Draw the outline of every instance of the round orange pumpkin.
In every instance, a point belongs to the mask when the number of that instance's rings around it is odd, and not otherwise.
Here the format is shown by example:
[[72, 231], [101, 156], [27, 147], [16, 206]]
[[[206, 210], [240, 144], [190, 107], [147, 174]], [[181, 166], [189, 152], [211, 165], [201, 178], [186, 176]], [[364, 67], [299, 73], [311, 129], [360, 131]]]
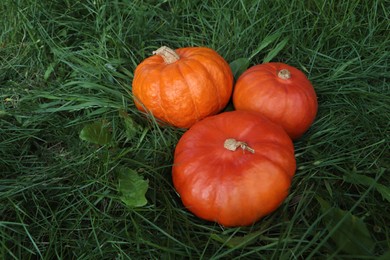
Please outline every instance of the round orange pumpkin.
[[172, 171], [173, 184], [186, 208], [199, 217], [210, 221], [214, 221], [224, 226], [242, 226], [249, 225], [277, 209], [287, 196], [296, 167], [293, 144], [291, 139], [282, 128], [263, 116], [256, 113], [244, 111], [231, 111], [208, 117], [194, 124], [180, 139], [175, 149]]
[[149, 111], [157, 118], [164, 122], [177, 127], [188, 128], [201, 119], [219, 112], [226, 106], [231, 96], [233, 87], [233, 75], [228, 63], [215, 51], [209, 48], [203, 47], [189, 47], [176, 49], [175, 51], [164, 46], [154, 52], [155, 55], [147, 58], [141, 63], [136, 68], [132, 85], [132, 91], [136, 107], [142, 111]]
[[316, 93], [311, 83], [302, 71], [283, 63], [272, 63], [272, 62], [253, 66], [244, 72], [238, 79], [236, 83], [233, 95], [233, 102], [235, 109], [259, 112], [283, 127], [292, 139], [297, 139], [303, 135], [311, 125], [316, 117], [318, 106]]

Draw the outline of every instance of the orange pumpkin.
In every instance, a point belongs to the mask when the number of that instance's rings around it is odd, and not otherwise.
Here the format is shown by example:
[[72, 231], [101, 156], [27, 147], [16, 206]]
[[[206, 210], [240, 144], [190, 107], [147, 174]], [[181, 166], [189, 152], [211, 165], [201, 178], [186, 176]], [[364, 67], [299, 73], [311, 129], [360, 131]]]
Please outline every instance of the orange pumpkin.
[[265, 117], [256, 113], [244, 111], [231, 111], [208, 117], [194, 124], [180, 139], [175, 149], [172, 173], [173, 183], [185, 206], [198, 217], [208, 220], [217, 222], [224, 226], [241, 226], [250, 225], [266, 215], [272, 212], [281, 204], [288, 194], [290, 185], [296, 169], [296, 164], [292, 140], [282, 128]]
[[219, 112], [226, 106], [231, 96], [233, 87], [233, 75], [228, 63], [215, 51], [209, 48], [203, 47], [189, 47], [176, 49], [175, 51], [164, 46], [154, 52], [155, 55], [147, 58], [136, 67], [132, 87], [132, 91], [136, 107], [140, 110], [149, 112], [162, 121], [174, 126], [184, 128], [188, 128], [201, 119]]
[[253, 111], [263, 114], [276, 123], [280, 124], [286, 131], [292, 139], [296, 139], [302, 136], [306, 132], [313, 122], [316, 116], [318, 107], [317, 98], [314, 88], [303, 72], [293, 67], [283, 63], [272, 63], [272, 62], [253, 66], [244, 72], [238, 79], [236, 83], [233, 95], [233, 102], [235, 109]]

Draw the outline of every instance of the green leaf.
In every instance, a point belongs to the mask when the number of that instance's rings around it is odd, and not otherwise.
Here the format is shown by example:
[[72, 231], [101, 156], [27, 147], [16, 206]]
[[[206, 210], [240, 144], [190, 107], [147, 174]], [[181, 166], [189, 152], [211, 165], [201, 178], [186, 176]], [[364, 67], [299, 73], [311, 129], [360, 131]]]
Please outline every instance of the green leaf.
[[317, 199], [321, 206], [321, 210], [324, 215], [323, 220], [331, 238], [338, 248], [346, 253], [353, 255], [372, 255], [374, 249], [375, 243], [372, 238], [366, 225], [363, 220], [355, 216], [348, 212], [335, 207], [331, 207], [329, 203], [318, 196]]
[[109, 124], [105, 121], [104, 120], [100, 120], [84, 126], [80, 133], [79, 137], [83, 140], [89, 142], [96, 144], [102, 145], [106, 145], [112, 142], [112, 134], [109, 128]]
[[387, 187], [381, 184], [378, 184], [374, 187], [376, 187], [377, 191], [381, 194], [383, 199], [386, 199], [389, 203], [390, 201], [390, 189]]
[[271, 50], [263, 60], [263, 64], [264, 63], [270, 62], [273, 58], [277, 56], [280, 51], [285, 47], [289, 40], [290, 39], [286, 38], [285, 39], [276, 45], [274, 49]]
[[120, 198], [127, 206], [132, 207], [141, 207], [147, 204], [147, 200], [145, 196], [149, 186], [149, 181], [144, 179], [135, 171], [131, 169], [121, 168], [118, 174], [118, 190], [120, 194]]
[[[246, 57], [236, 59], [230, 63], [230, 67], [233, 73], [235, 79], [237, 80], [242, 73], [248, 68], [253, 57], [254, 57], [261, 51], [278, 38], [280, 37], [281, 33], [275, 33], [264, 38], [263, 40], [255, 51], [253, 51], [249, 58], [244, 58]], [[277, 48], [279, 45], [275, 47]], [[282, 49], [284, 46], [283, 44]]]
[[229, 64], [231, 69], [233, 73], [234, 78], [237, 80], [240, 75], [248, 68], [250, 63], [250, 59], [248, 58], [239, 58], [233, 61]]
[[258, 48], [252, 53], [249, 59], [250, 60], [266, 47], [277, 39], [281, 36], [281, 33], [279, 32], [274, 34], [273, 34], [266, 37], [263, 40], [260, 44]]
[[215, 233], [210, 236], [213, 240], [220, 242], [227, 246], [231, 248], [235, 248], [248, 245], [255, 243], [257, 239], [263, 232], [259, 231], [256, 231], [243, 236], [238, 236], [232, 237], [234, 236], [221, 235], [215, 234]]
[[119, 114], [120, 116], [123, 120], [124, 127], [127, 139], [130, 140], [134, 138], [137, 134], [138, 132], [142, 130], [140, 126], [131, 118], [125, 110], [119, 110]]
[[[390, 201], [390, 188], [381, 184], [376, 180], [372, 178], [367, 176], [354, 173], [350, 173], [343, 176], [344, 181], [354, 184], [362, 185], [367, 186], [372, 186], [381, 194], [383, 199], [388, 201], [389, 203]], [[384, 173], [384, 169], [383, 168], [382, 172], [378, 178]]]

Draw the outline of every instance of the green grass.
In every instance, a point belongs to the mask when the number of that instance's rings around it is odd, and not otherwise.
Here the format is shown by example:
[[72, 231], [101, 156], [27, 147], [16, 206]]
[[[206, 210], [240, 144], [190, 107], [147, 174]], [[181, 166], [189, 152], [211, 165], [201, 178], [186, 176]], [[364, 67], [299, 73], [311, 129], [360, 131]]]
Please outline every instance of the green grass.
[[[375, 259], [388, 257], [390, 248], [389, 160], [390, 106], [389, 66], [390, 61], [389, 8], [388, 1], [295, 1], [195, 1], [123, 1], [119, 0], [73, 1], [4, 0], [0, 4], [0, 257], [4, 259], [227, 259]], [[250, 65], [262, 63], [267, 56], [300, 68], [311, 80], [318, 94], [319, 112], [315, 122], [307, 133], [295, 143], [298, 169], [288, 198], [278, 210], [250, 227], [226, 228], [198, 219], [183, 207], [172, 185], [170, 173], [174, 148], [183, 131], [168, 127], [160, 127], [152, 120], [148, 120], [136, 110], [131, 95], [131, 83], [135, 66], [161, 45], [167, 45], [173, 48], [188, 46], [208, 46], [218, 51], [228, 62], [254, 54]], [[123, 167], [136, 171], [149, 181], [148, 204], [142, 207], [130, 209], [121, 202], [117, 186], [117, 171]], [[98, 120], [107, 121], [112, 131], [114, 145], [99, 146], [81, 140], [78, 135], [83, 127]], [[350, 249], [342, 247], [336, 239], [345, 236], [359, 239], [366, 238], [375, 245], [370, 252], [355, 251], [357, 240]], [[139, 125], [138, 131], [129, 139], [123, 119], [123, 110]], [[259, 52], [255, 53], [263, 39], [274, 34], [279, 35], [277, 39]], [[288, 40], [286, 45], [278, 52], [277, 45]], [[359, 222], [357, 230], [348, 227]], [[320, 198], [330, 204], [324, 206]]]

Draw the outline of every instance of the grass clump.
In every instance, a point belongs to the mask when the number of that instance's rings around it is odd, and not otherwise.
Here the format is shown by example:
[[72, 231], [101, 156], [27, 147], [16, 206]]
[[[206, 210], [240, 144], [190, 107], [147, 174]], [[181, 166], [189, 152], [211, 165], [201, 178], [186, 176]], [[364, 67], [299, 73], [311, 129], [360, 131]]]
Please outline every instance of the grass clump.
[[[54, 258], [107, 259], [229, 258], [282, 259], [358, 259], [375, 259], [388, 256], [390, 244], [389, 215], [389, 111], [390, 97], [388, 80], [389, 54], [389, 14], [384, 1], [212, 1], [105, 1], [18, 1], [4, 0], [0, 4], [0, 90], [0, 259]], [[251, 57], [251, 65], [263, 62], [265, 58], [288, 63], [304, 71], [312, 82], [318, 95], [319, 111], [316, 121], [303, 138], [295, 142], [298, 167], [289, 198], [277, 211], [250, 227], [226, 229], [196, 218], [183, 207], [172, 186], [170, 175], [174, 147], [181, 135], [181, 130], [159, 126], [151, 118], [147, 119], [135, 109], [131, 96], [131, 83], [135, 66], [162, 44], [174, 48], [188, 46], [207, 46], [215, 49], [229, 62], [242, 57]], [[130, 169], [149, 181], [147, 205], [137, 208], [128, 208], [121, 202], [117, 187], [120, 169]], [[112, 142], [102, 145], [82, 141], [79, 136], [84, 126], [97, 121], [106, 122], [112, 137]], [[274, 42], [257, 52], [260, 42], [271, 35], [278, 35]], [[368, 241], [361, 247], [354, 237]], [[346, 245], [338, 240], [345, 236]], [[278, 50], [280, 42], [286, 43]]]

